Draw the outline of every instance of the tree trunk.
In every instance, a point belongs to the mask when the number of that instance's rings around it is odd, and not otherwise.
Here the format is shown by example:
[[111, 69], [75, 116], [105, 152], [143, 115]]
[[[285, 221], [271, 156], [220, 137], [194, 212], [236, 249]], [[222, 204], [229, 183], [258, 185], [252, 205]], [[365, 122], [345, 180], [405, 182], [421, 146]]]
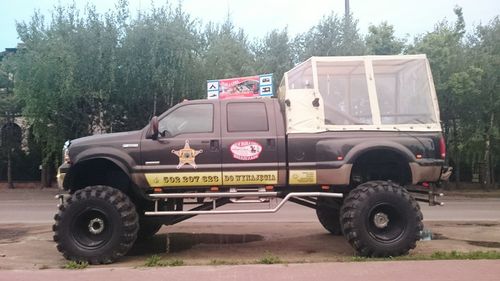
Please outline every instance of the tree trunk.
[[485, 162], [484, 169], [484, 178], [482, 182], [484, 188], [488, 190], [493, 186], [491, 186], [492, 182], [492, 178], [491, 174], [492, 166], [491, 159], [492, 161], [491, 152], [491, 137], [492, 139], [491, 133], [494, 123], [494, 112], [491, 112], [490, 117], [490, 121], [485, 131], [485, 145], [484, 164]]
[[495, 163], [493, 159], [495, 158], [493, 156], [494, 150], [492, 147], [489, 160], [490, 166], [490, 185], [492, 189], [496, 189], [495, 171]]
[[49, 187], [51, 186], [50, 171], [50, 165], [46, 164], [42, 164], [41, 177], [41, 186], [42, 188]]
[[14, 186], [12, 178], [12, 162], [11, 151], [12, 150], [8, 149], [7, 154], [7, 176], [8, 188], [13, 189], [14, 187]]
[[47, 181], [47, 183], [45, 187], [52, 187], [53, 179], [53, 175], [52, 170], [53, 172], [53, 166], [51, 165], [47, 165], [46, 171], [47, 173], [46, 177]]
[[496, 179], [495, 171], [495, 167], [493, 165], [492, 167], [492, 182], [493, 188], [497, 189], [500, 188], [497, 184]]
[[454, 169], [455, 177], [455, 187], [456, 189], [460, 188], [460, 154], [458, 146], [458, 142], [459, 144], [456, 122], [456, 120], [453, 120], [453, 153], [455, 165]]
[[45, 166], [46, 165], [42, 164], [41, 169], [41, 182], [40, 180], [41, 188], [43, 188], [44, 187], [46, 183], [46, 179]]

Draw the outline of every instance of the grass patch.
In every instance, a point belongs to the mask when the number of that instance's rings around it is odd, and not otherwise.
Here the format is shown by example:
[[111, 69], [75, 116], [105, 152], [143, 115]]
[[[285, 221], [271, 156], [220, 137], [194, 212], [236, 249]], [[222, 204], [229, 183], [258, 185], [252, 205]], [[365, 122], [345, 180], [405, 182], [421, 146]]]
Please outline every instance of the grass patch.
[[494, 251], [487, 251], [483, 252], [483, 251], [460, 252], [455, 251], [447, 252], [443, 252], [440, 251], [436, 252], [431, 255], [431, 259], [442, 260], [447, 260], [451, 259], [456, 260], [468, 260], [489, 259], [500, 259], [500, 252]]
[[235, 265], [240, 264], [236, 261], [230, 261], [224, 260], [214, 259], [210, 261], [209, 265], [216, 265], [214, 266], [223, 265]]
[[66, 269], [76, 270], [77, 269], [84, 269], [88, 267], [88, 262], [73, 261], [69, 261], [64, 267]]
[[259, 264], [279, 264], [284, 262], [277, 256], [269, 252], [266, 252], [264, 257], [263, 257], [256, 261]]
[[379, 261], [394, 261], [415, 260], [429, 260], [433, 259], [429, 256], [423, 255], [409, 255], [405, 256], [391, 257], [379, 258], [365, 257], [359, 256], [355, 256], [351, 257], [346, 261], [358, 262]]
[[157, 255], [153, 255], [146, 260], [144, 265], [147, 267], [153, 267], [160, 266], [159, 263], [161, 263], [161, 257]]
[[460, 252], [456, 251], [446, 252], [438, 251], [428, 255], [410, 255], [394, 257], [378, 258], [373, 258], [357, 256], [351, 257], [349, 261], [357, 262], [374, 261], [394, 261], [417, 260], [467, 260], [490, 259], [500, 259], [500, 252], [496, 251], [488, 251], [484, 252], [482, 251]]
[[177, 259], [169, 260], [162, 260], [162, 258], [158, 255], [153, 255], [146, 260], [144, 265], [147, 267], [169, 267], [180, 266], [184, 265], [184, 261], [182, 260]]
[[173, 260], [168, 260], [166, 261], [166, 265], [169, 266], [173, 267], [176, 266], [180, 266], [184, 265], [184, 261], [183, 260], [175, 259]]

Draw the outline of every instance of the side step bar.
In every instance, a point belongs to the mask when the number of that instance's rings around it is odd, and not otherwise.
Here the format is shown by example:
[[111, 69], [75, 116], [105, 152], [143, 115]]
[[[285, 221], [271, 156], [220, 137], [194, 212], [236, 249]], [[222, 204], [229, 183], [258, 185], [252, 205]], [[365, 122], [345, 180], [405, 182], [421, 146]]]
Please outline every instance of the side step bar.
[[[219, 198], [232, 198], [253, 197], [280, 198], [283, 193], [277, 192], [229, 192], [227, 193], [184, 193], [162, 194], [153, 194], [149, 195], [151, 199], [155, 200], [155, 210], [145, 212], [145, 215], [150, 216], [175, 215], [194, 215], [217, 214], [252, 214], [275, 213], [288, 201], [292, 198], [313, 197], [325, 197], [342, 198], [344, 194], [340, 193], [316, 192], [297, 192], [287, 193], [286, 195], [275, 208], [251, 210], [250, 209], [244, 210], [216, 210], [216, 200]], [[199, 210], [177, 211], [162, 211], [158, 210], [158, 201], [161, 199], [167, 199], [170, 198], [213, 198], [213, 206], [212, 210]]]

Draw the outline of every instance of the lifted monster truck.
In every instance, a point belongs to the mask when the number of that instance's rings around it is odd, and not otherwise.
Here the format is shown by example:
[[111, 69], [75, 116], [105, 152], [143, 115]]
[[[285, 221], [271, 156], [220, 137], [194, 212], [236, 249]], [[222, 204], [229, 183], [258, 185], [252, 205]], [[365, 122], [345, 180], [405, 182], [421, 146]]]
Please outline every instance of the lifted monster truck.
[[[337, 235], [342, 233], [359, 254], [365, 256], [395, 256], [405, 254], [415, 247], [423, 226], [421, 212], [416, 200], [439, 206], [434, 188], [450, 176], [451, 168], [444, 168], [445, 146], [440, 127], [438, 105], [428, 62], [424, 55], [408, 56], [313, 57], [287, 72], [280, 85], [278, 99], [264, 98], [229, 100], [199, 100], [182, 102], [158, 117], [153, 117], [149, 125], [138, 131], [90, 136], [66, 142], [64, 149], [64, 164], [58, 169], [59, 186], [70, 194], [59, 195], [60, 203], [53, 228], [58, 250], [69, 260], [87, 261], [92, 264], [110, 263], [127, 253], [135, 241], [155, 234], [162, 225], [172, 225], [201, 214], [270, 213], [278, 211], [287, 200], [314, 209], [320, 222], [330, 233]], [[253, 202], [261, 203], [276, 199], [276, 205], [263, 204], [268, 208], [247, 210], [243, 209], [219, 210], [222, 205]]]

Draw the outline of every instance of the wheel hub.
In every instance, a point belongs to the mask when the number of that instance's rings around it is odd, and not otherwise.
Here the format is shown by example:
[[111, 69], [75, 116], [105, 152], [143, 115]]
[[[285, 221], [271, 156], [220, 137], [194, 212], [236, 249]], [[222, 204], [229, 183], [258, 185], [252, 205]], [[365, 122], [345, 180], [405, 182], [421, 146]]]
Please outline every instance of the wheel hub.
[[102, 233], [104, 229], [104, 221], [100, 218], [95, 218], [91, 220], [90, 221], [88, 225], [89, 232], [96, 235]]
[[387, 227], [389, 223], [389, 219], [387, 214], [380, 212], [375, 214], [373, 219], [374, 223], [377, 228], [382, 229]]

